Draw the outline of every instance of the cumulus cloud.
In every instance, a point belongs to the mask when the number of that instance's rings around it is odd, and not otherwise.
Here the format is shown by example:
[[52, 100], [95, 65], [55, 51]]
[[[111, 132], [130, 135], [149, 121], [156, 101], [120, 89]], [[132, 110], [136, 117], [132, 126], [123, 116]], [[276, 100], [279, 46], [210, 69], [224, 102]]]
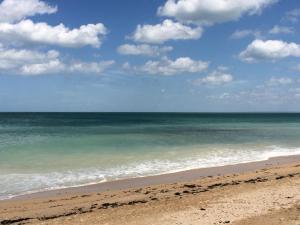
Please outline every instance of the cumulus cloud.
[[52, 50], [49, 51], [45, 53], [33, 50], [17, 49], [11, 49], [5, 48], [0, 46], [0, 69], [13, 70], [20, 67], [25, 64], [40, 63], [51, 60], [56, 60], [59, 56], [59, 52]]
[[241, 39], [246, 37], [253, 36], [257, 38], [261, 36], [261, 32], [257, 30], [252, 30], [247, 29], [243, 30], [236, 30], [231, 36], [232, 39]]
[[64, 73], [69, 73], [90, 74], [100, 74], [112, 65], [113, 65], [114, 61], [91, 62], [86, 62], [68, 63], [64, 63], [58, 59], [54, 60], [51, 60], [47, 62], [43, 63], [31, 64], [25, 65], [20, 68], [20, 73], [23, 75], [41, 75], [45, 74]]
[[47, 52], [43, 52], [32, 50], [8, 48], [5, 48], [0, 45], [0, 73], [22, 75], [37, 75], [59, 73], [70, 73], [101, 74], [105, 70], [114, 64], [114, 61], [86, 62], [66, 62], [61, 60], [60, 53], [54, 50], [51, 50]]
[[208, 76], [201, 78], [198, 79], [193, 82], [196, 85], [223, 85], [232, 82], [234, 78], [233, 77], [232, 75], [223, 71], [217, 70], [209, 74]]
[[292, 56], [295, 57], [300, 57], [300, 45], [297, 44], [292, 42], [290, 43], [285, 42], [280, 40], [265, 40], [267, 41], [259, 40], [255, 40], [250, 44], [248, 45], [246, 49], [239, 54], [240, 59], [241, 59], [248, 62], [252, 62], [260, 60], [274, 60], [288, 57]]
[[291, 27], [281, 26], [276, 25], [268, 32], [271, 34], [291, 34], [295, 32], [294, 30], [295, 29]]
[[56, 12], [57, 11], [57, 7], [55, 6], [51, 6], [46, 3], [42, 1], [36, 0], [3, 0], [0, 5], [0, 22], [15, 22], [23, 19], [27, 17], [33, 16], [39, 14], [51, 14]]
[[[171, 60], [166, 57], [164, 57], [159, 61], [153, 61], [151, 60], [146, 62], [144, 65], [140, 66], [133, 67], [133, 68], [136, 72], [149, 74], [154, 75], [159, 75], [170, 76], [180, 74], [193, 73], [197, 73], [202, 72], [208, 68], [209, 64], [209, 62], [207, 62], [199, 60], [194, 60], [188, 57], [181, 57], [174, 60]], [[128, 68], [129, 68], [129, 64], [124, 65]]]
[[200, 25], [212, 25], [216, 23], [219, 23], [238, 20], [241, 16], [245, 15], [249, 15], [258, 14], [266, 7], [277, 1], [275, 0], [247, 0], [249, 1], [241, 0], [177, 0], [167, 0], [165, 4], [158, 9], [158, 15], [162, 16], [173, 17], [180, 21], [188, 23], [192, 23]]
[[266, 83], [271, 86], [286, 85], [291, 84], [295, 81], [291, 78], [287, 77], [271, 77], [269, 81]]
[[194, 28], [181, 24], [182, 23], [172, 21], [172, 20], [167, 19], [162, 22], [162, 23], [154, 25], [138, 25], [133, 35], [132, 34], [132, 39], [138, 42], [148, 43], [159, 44], [163, 43], [169, 40], [183, 40], [198, 39], [201, 37], [202, 33], [202, 28], [198, 27]]
[[167, 53], [173, 50], [173, 47], [169, 46], [159, 47], [161, 46], [156, 46], [145, 44], [136, 45], [134, 44], [125, 44], [120, 46], [119, 46], [117, 50], [118, 50], [119, 54], [126, 55], [140, 55], [151, 56], [151, 57], [155, 56], [159, 56]]
[[70, 29], [66, 27], [62, 24], [55, 26], [51, 26], [46, 23], [35, 23], [30, 20], [23, 20], [18, 23], [14, 24], [6, 23], [0, 23], [0, 39], [5, 42], [28, 42], [46, 44], [56, 45], [66, 47], [81, 47], [87, 45], [95, 47], [100, 47], [102, 39], [107, 32], [106, 28], [102, 23], [94, 24], [83, 25], [76, 29]]
[[40, 63], [30, 64], [23, 65], [20, 69], [20, 74], [25, 75], [33, 75], [50, 74], [62, 72], [65, 68], [65, 65], [58, 59], [54, 59], [56, 60], [51, 60], [47, 62]]

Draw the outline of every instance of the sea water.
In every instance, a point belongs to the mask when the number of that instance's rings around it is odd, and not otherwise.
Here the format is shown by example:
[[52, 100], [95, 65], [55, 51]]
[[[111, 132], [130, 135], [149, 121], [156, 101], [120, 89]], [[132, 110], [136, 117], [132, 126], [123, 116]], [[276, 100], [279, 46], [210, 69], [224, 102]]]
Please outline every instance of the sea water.
[[196, 168], [208, 167], [262, 160], [276, 156], [296, 154], [300, 154], [300, 114], [276, 113], [232, 113], [228, 114], [220, 113], [0, 113], [0, 200], [23, 194], [41, 191], [128, 178], [167, 173]]

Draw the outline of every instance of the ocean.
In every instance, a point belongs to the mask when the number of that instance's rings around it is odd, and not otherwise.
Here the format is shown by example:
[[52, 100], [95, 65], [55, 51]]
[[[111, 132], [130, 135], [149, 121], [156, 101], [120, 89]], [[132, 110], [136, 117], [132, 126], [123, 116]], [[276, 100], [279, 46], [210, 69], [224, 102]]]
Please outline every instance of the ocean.
[[121, 179], [167, 173], [197, 168], [217, 166], [263, 160], [276, 156], [300, 154], [300, 114], [278, 113], [0, 113], [0, 200], [23, 194], [41, 191], [89, 184]]

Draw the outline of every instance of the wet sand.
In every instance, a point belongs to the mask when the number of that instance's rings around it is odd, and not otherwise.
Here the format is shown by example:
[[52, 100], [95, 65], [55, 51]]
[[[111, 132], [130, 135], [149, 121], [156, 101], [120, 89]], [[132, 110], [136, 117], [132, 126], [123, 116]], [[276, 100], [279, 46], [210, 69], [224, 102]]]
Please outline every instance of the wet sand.
[[0, 224], [120, 224], [125, 225], [137, 224], [141, 225], [160, 224], [205, 224], [295, 224], [300, 225], [300, 155], [296, 156], [279, 157], [264, 161], [219, 167], [198, 169], [175, 173], [141, 178], [137, 178], [66, 189], [56, 190], [21, 196], [10, 200], [0, 201]]

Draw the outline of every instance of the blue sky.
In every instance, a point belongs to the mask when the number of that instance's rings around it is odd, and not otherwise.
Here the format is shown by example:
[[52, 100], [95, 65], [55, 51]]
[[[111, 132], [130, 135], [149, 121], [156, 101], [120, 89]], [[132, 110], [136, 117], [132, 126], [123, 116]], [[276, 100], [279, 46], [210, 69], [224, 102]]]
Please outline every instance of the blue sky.
[[2, 0], [0, 4], [0, 111], [160, 111], [215, 112], [232, 111], [300, 111], [300, 42], [299, 37], [300, 5], [298, 0], [231, 0], [135, 0], [121, 1], [117, 0], [89, 1], [55, 0]]

